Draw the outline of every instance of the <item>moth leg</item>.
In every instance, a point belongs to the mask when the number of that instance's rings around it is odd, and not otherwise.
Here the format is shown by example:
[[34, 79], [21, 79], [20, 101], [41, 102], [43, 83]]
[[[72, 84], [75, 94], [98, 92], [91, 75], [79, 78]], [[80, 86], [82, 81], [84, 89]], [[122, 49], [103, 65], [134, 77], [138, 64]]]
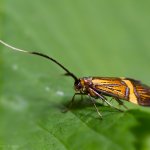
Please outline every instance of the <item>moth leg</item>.
[[69, 105], [71, 105], [70, 108], [74, 102], [76, 94], [77, 95], [81, 95], [81, 100], [83, 100], [83, 95], [88, 95], [85, 93], [75, 93], [73, 96], [71, 101]]
[[123, 112], [124, 111], [114, 106], [110, 103], [108, 102], [106, 97], [102, 95], [101, 95], [96, 91], [94, 89], [90, 88], [97, 96], [105, 102], [107, 103], [107, 105], [119, 111]]
[[63, 112], [67, 112], [72, 106], [74, 102], [76, 94], [77, 95], [81, 95], [82, 96], [87, 94], [83, 93], [74, 93], [73, 97], [72, 98], [67, 107]]
[[120, 109], [114, 106], [109, 102], [105, 99], [104, 100], [107, 104], [109, 106], [113, 108], [122, 112], [123, 110]]
[[113, 99], [113, 96], [110, 100], [111, 103], [114, 98]]
[[[119, 111], [123, 112], [124, 111], [114, 106], [109, 102], [107, 101], [106, 96], [103, 100], [105, 101], [103, 102], [106, 102], [108, 106], [109, 106]], [[103, 95], [103, 97], [104, 97], [104, 96]]]
[[128, 110], [128, 108], [119, 98], [115, 97], [114, 99], [120, 104], [118, 105], [121, 105], [126, 109]]
[[102, 115], [99, 111], [95, 103], [95, 102], [91, 96], [89, 94], [90, 99], [92, 102], [100, 118], [102, 119]]
[[81, 94], [81, 99], [83, 102], [83, 94]]

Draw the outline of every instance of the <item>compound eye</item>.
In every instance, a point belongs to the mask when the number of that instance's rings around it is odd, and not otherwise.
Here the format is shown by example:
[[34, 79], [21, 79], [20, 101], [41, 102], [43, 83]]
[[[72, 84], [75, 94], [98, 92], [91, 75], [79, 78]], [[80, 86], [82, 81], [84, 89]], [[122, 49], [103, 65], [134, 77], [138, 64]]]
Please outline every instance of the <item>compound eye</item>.
[[79, 80], [75, 82], [75, 90], [77, 90], [78, 91], [82, 89], [82, 84], [81, 86], [80, 80]]
[[78, 83], [77, 87], [79, 88], [77, 89], [81, 89], [82, 88], [81, 83]]

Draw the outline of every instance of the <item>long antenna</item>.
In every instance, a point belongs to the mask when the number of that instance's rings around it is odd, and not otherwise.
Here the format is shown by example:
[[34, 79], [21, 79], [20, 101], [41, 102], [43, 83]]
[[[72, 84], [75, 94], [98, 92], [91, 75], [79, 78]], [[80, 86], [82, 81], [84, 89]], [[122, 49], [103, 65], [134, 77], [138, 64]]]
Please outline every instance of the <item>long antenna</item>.
[[50, 60], [55, 63], [59, 66], [64, 70], [66, 71], [66, 74], [64, 75], [71, 76], [73, 78], [74, 78], [75, 81], [79, 80], [78, 79], [75, 75], [66, 68], [60, 63], [51, 57], [42, 53], [36, 52], [31, 52], [21, 49], [14, 47], [8, 44], [1, 40], [0, 39], [0, 43], [9, 48], [13, 50], [22, 52], [26, 53], [40, 56]]

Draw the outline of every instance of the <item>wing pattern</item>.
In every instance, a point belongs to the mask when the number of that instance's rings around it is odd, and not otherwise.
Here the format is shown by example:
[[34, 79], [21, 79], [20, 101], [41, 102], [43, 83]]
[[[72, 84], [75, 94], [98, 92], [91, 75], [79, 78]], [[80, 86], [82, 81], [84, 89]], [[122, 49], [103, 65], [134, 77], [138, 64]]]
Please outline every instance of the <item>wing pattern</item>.
[[102, 77], [94, 77], [92, 80], [93, 85], [95, 89], [99, 92], [109, 96], [112, 96], [119, 97], [119, 98], [128, 100], [129, 93], [129, 89], [127, 85], [121, 80], [123, 79], [118, 78]]
[[134, 87], [134, 92], [137, 98], [139, 104], [145, 106], [150, 106], [150, 87], [141, 83], [142, 82], [133, 79], [127, 78], [127, 79], [131, 81]]

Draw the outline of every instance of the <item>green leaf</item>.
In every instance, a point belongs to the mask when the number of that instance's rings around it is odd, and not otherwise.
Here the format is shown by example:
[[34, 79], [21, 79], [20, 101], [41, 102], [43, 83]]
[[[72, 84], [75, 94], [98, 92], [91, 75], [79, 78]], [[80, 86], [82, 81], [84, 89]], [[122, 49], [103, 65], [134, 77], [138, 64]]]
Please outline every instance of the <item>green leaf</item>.
[[[150, 150], [150, 117], [150, 109], [125, 102], [129, 109], [128, 111], [122, 112], [112, 109], [107, 106], [97, 104], [98, 108], [103, 116], [102, 121], [87, 97], [80, 101], [80, 97], [76, 97], [76, 101], [71, 110], [65, 113], [63, 111], [71, 99], [74, 93], [73, 86], [73, 81], [70, 77], [63, 77], [64, 71], [55, 64], [41, 58], [13, 51], [0, 45], [0, 145], [0, 149], [9, 150], [13, 149], [48, 150], [76, 150], [80, 149], [85, 150], [104, 150], [108, 149], [115, 150], [136, 150], [134, 149], [146, 150]], [[16, 0], [6, 0], [0, 2], [0, 31], [1, 39], [10, 44], [16, 47], [30, 51], [38, 51], [49, 55], [56, 59], [79, 77], [88, 76], [124, 76], [139, 79], [150, 85], [149, 76], [150, 43], [149, 41], [150, 29], [149, 31], [150, 22], [149, 17], [150, 13], [148, 1], [133, 1], [129, 0], [125, 1], [100, 1], [96, 0], [92, 1], [82, 0], [71, 1], [67, 0], [45, 0], [41, 1], [37, 0], [28, 0], [24, 1]]]

